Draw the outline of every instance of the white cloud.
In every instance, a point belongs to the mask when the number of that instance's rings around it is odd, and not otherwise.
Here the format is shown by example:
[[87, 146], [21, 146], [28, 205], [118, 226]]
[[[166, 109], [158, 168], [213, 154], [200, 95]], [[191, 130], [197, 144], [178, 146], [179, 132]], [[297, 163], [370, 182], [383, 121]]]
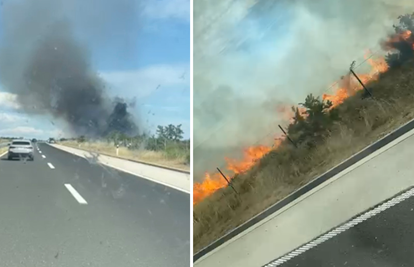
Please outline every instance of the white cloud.
[[17, 110], [18, 109], [22, 108], [21, 107], [17, 101], [17, 95], [11, 93], [5, 92], [0, 92], [0, 107], [4, 107]]
[[190, 19], [190, 0], [155, 0], [151, 1], [148, 1], [143, 8], [143, 13], [148, 17], [154, 19], [171, 19], [171, 18], [184, 20], [189, 21]]
[[23, 116], [14, 114], [6, 113], [0, 113], [0, 122], [5, 123], [17, 123], [21, 122], [25, 120], [27, 120], [27, 118]]
[[46, 132], [47, 135], [51, 137], [57, 138], [61, 138], [66, 137], [66, 138], [70, 137], [74, 137], [73, 135], [68, 132], [66, 132], [60, 129], [56, 129], [54, 130], [53, 130]]
[[9, 128], [4, 129], [0, 129], [0, 135], [7, 136], [18, 136], [25, 135], [23, 136], [32, 135], [43, 135], [45, 131], [38, 129], [32, 127], [20, 126], [19, 127]]
[[128, 95], [140, 98], [150, 95], [154, 91], [158, 89], [162, 90], [166, 87], [177, 86], [182, 86], [189, 85], [188, 77], [189, 73], [189, 65], [181, 64], [179, 65], [156, 65], [141, 69], [132, 71], [101, 72], [101, 77], [115, 89], [119, 94], [124, 96]]

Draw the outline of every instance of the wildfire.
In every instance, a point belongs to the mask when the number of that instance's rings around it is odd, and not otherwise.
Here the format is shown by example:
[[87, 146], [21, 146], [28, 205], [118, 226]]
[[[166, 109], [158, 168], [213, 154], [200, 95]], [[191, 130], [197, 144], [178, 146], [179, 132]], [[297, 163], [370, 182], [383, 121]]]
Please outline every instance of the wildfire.
[[[252, 146], [245, 149], [241, 160], [225, 158], [227, 164], [226, 168], [232, 175], [228, 178], [231, 180], [235, 175], [244, 173], [251, 169], [263, 156], [267, 154], [273, 149], [277, 149], [283, 141], [284, 137], [276, 137], [273, 146]], [[323, 94], [322, 99], [331, 101], [334, 108], [342, 103], [348, 98], [364, 88], [350, 72], [349, 74], [343, 76], [341, 80], [333, 85], [334, 90], [334, 94]], [[212, 194], [219, 189], [227, 186], [226, 180], [218, 173], [211, 174], [206, 173], [203, 182], [194, 184], [193, 193], [193, 204], [195, 204]], [[371, 67], [369, 71], [357, 74], [360, 80], [365, 84], [378, 79], [381, 73], [388, 71], [388, 66], [384, 57], [376, 58], [371, 57], [373, 53], [368, 50], [365, 55], [365, 59]], [[385, 44], [386, 48], [392, 49], [394, 43], [404, 40], [413, 44], [414, 51], [414, 37], [411, 31], [407, 31], [390, 37]], [[277, 108], [277, 112], [282, 118], [291, 123], [293, 120], [294, 113], [287, 105]], [[306, 109], [302, 107], [298, 107], [299, 112], [306, 117]]]
[[[237, 174], [241, 174], [247, 171], [253, 167], [257, 162], [261, 158], [268, 153], [273, 149], [277, 148], [283, 141], [284, 137], [280, 136], [281, 137], [276, 137], [273, 146], [266, 146], [262, 145], [254, 146], [248, 148], [244, 150], [243, 157], [241, 160], [237, 160], [233, 159], [225, 158], [227, 164], [226, 169], [233, 174], [229, 179], [231, 179]], [[227, 186], [227, 181], [222, 177], [220, 173], [216, 173], [212, 174], [206, 173], [204, 179], [202, 183], [195, 183], [193, 187], [193, 204], [197, 203], [206, 197], [212, 194], [219, 189], [223, 188]]]
[[206, 197], [210, 195], [219, 189], [224, 187], [228, 184], [227, 183], [224, 179], [219, 173], [215, 173], [211, 175], [207, 172], [204, 179], [202, 183], [195, 183], [193, 187], [193, 204], [197, 203]]
[[[363, 89], [363, 87], [351, 73], [350, 73], [345, 76], [343, 76], [341, 80], [333, 86], [335, 91], [335, 93], [331, 95], [329, 94], [323, 94], [322, 99], [331, 101], [333, 105], [332, 108], [337, 106], [341, 104], [349, 97], [353, 95], [358, 91]], [[364, 56], [371, 67], [371, 70], [367, 73], [359, 73], [358, 76], [361, 81], [365, 84], [369, 82], [374, 81], [378, 79], [380, 74], [386, 72], [388, 69], [388, 65], [383, 57], [375, 59], [369, 57], [373, 54], [369, 49]]]
[[243, 160], [239, 161], [233, 159], [225, 158], [225, 159], [227, 163], [227, 169], [235, 174], [239, 174], [243, 173], [247, 171], [256, 164], [256, 161], [261, 158], [265, 155], [270, 152], [272, 148], [267, 146], [259, 145], [261, 146], [250, 147], [244, 150], [244, 156]]

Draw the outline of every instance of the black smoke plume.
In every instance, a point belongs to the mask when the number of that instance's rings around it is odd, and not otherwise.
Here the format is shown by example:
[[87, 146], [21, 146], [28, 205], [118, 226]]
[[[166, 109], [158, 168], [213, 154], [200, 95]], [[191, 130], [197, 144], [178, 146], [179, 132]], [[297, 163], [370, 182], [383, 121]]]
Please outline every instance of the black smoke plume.
[[[41, 1], [21, 1], [17, 4], [6, 3], [10, 6], [10, 11], [16, 13], [17, 17], [5, 15], [2, 22], [5, 39], [0, 42], [0, 82], [5, 90], [17, 95], [17, 100], [24, 111], [29, 114], [50, 115], [67, 123], [75, 134], [96, 137], [101, 137], [113, 131], [118, 131], [130, 135], [138, 133], [138, 125], [133, 115], [128, 112], [129, 105], [120, 98], [111, 99], [106, 93], [106, 85], [93, 68], [87, 48], [78, 40], [73, 25], [76, 18], [54, 15], [54, 12], [62, 11], [64, 1], [39, 0]], [[76, 2], [80, 5], [81, 1], [73, 1], [71, 5], [76, 6]], [[6, 13], [7, 9], [2, 10], [1, 16]], [[60, 1], [62, 6], [55, 4]], [[25, 15], [26, 19], [20, 19]], [[44, 10], [38, 7], [43, 6]]]

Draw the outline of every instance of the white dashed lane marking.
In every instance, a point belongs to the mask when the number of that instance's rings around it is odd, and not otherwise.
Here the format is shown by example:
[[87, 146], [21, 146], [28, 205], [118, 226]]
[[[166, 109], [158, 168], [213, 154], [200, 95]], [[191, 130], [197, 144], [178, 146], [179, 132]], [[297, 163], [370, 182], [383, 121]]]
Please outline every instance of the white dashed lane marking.
[[41, 156], [45, 159], [47, 157], [44, 155]]
[[87, 204], [86, 200], [73, 188], [71, 184], [65, 184], [65, 186], [68, 190], [73, 196], [80, 204]]
[[55, 168], [51, 163], [47, 163], [48, 165], [51, 169], [55, 169]]

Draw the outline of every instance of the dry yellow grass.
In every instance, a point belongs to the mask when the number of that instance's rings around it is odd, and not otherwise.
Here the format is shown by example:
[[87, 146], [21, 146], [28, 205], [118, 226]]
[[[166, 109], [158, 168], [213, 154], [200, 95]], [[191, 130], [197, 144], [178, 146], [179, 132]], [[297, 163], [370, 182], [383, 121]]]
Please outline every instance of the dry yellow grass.
[[[8, 146], [4, 146], [6, 147], [0, 147], [0, 154], [1, 154], [5, 153], [8, 149]], [[7, 143], [10, 141], [6, 139], [0, 139], [0, 144]]]
[[4, 147], [0, 148], [0, 155], [4, 153], [8, 150], [8, 147]]
[[79, 143], [75, 141], [64, 141], [57, 144], [59, 144], [71, 147], [99, 153], [126, 159], [139, 161], [141, 162], [159, 165], [182, 170], [189, 171], [189, 166], [190, 165], [186, 164], [185, 157], [173, 159], [169, 159], [164, 153], [159, 151], [139, 150], [130, 150], [124, 147], [120, 147], [118, 151], [118, 157], [116, 154], [116, 150], [114, 146], [105, 142], [101, 142], [97, 141], [93, 142], [85, 142]]
[[233, 184], [239, 194], [235, 194], [231, 189], [227, 188], [218, 191], [198, 204], [194, 208], [194, 251], [196, 252], [234, 228], [240, 225], [316, 177], [323, 173], [406, 122], [414, 118], [414, 64], [412, 63], [402, 68], [389, 71], [383, 75], [379, 81], [369, 85], [373, 89], [374, 99], [361, 99], [360, 94], [347, 100], [339, 108], [341, 121], [335, 125], [331, 135], [324, 144], [310, 152], [303, 148], [294, 149], [290, 146], [283, 146], [262, 158], [258, 164], [245, 174], [234, 177]]

